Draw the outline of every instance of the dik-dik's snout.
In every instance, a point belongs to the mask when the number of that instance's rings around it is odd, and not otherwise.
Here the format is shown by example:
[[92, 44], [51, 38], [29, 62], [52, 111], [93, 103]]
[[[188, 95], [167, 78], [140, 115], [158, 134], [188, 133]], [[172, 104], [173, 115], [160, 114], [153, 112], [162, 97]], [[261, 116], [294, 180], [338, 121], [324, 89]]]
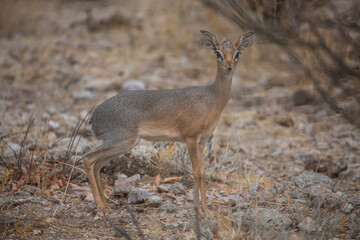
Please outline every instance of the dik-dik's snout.
[[230, 72], [234, 69], [234, 65], [231, 63], [227, 64], [226, 63], [224, 70], [226, 72]]

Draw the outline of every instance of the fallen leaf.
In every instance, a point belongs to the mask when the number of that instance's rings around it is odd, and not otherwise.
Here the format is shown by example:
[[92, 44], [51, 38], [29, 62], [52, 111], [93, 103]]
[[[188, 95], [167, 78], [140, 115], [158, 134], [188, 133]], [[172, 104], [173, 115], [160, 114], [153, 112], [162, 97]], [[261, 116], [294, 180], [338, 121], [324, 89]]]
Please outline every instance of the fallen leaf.
[[155, 178], [154, 183], [156, 184], [154, 185], [158, 187], [160, 185], [161, 177], [159, 173]]
[[169, 183], [179, 181], [180, 178], [178, 177], [167, 177], [169, 178], [166, 178], [160, 182], [164, 183]]

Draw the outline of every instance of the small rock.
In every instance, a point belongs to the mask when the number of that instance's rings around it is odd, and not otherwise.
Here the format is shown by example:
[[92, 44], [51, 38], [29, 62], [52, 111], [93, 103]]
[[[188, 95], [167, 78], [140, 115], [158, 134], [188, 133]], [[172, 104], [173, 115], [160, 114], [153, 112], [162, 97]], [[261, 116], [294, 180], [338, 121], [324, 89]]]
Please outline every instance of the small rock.
[[[115, 181], [114, 188], [114, 193], [116, 194], [120, 194], [127, 195], [135, 184], [140, 182], [141, 178], [140, 174], [136, 174], [132, 176], [131, 177], [119, 179]], [[123, 174], [124, 176], [121, 175], [117, 177], [119, 178], [124, 177], [127, 175]]]
[[257, 122], [253, 120], [249, 120], [245, 121], [245, 122], [241, 124], [240, 128], [247, 129], [257, 129], [259, 126]]
[[58, 111], [55, 106], [52, 105], [47, 108], [47, 112], [51, 114], [52, 115], [58, 112]]
[[147, 200], [147, 204], [148, 202], [150, 207], [158, 208], [160, 206], [162, 199], [160, 196], [155, 195], [151, 195]]
[[298, 126], [299, 133], [300, 132], [310, 135], [313, 135], [314, 133], [314, 128], [313, 124], [307, 123], [308, 124], [299, 123]]
[[154, 195], [147, 190], [146, 189], [136, 188], [131, 188], [128, 195], [128, 203], [131, 204], [139, 204], [147, 202], [150, 203], [156, 203], [161, 201], [161, 197]]
[[[65, 158], [68, 147], [71, 143], [72, 142], [71, 138], [64, 138], [57, 142], [57, 143], [53, 148], [49, 149], [47, 154], [48, 154], [49, 159], [54, 160], [64, 159]], [[72, 149], [74, 150], [73, 152], [81, 154], [90, 150], [90, 145], [88, 141], [84, 138], [82, 138], [76, 137], [73, 142], [73, 146]], [[77, 147], [76, 148], [76, 149], [73, 148]]]
[[37, 229], [33, 229], [32, 233], [33, 231], [33, 235], [39, 235], [43, 232], [42, 231]]
[[28, 185], [24, 185], [21, 187], [21, 191], [22, 190], [26, 192], [30, 192], [28, 193], [34, 194], [39, 191], [40, 191], [39, 188], [38, 188], [34, 186]]
[[293, 100], [294, 106], [300, 106], [309, 104], [313, 102], [314, 100], [313, 96], [311, 94], [304, 90], [299, 90], [295, 91], [292, 98]]
[[87, 76], [86, 79], [84, 75], [83, 81], [84, 79], [85, 81], [85, 89], [93, 91], [108, 91], [112, 90], [119, 91], [121, 88], [121, 86], [118, 80], [119, 79], [92, 79], [94, 78]]
[[131, 190], [129, 192], [128, 199], [128, 203], [131, 204], [140, 204], [145, 202], [150, 196], [151, 195], [147, 190], [139, 188], [131, 188]]
[[142, 176], [141, 181], [145, 183], [149, 183], [153, 181], [153, 178], [146, 174]]
[[353, 196], [350, 200], [350, 201], [353, 205], [358, 206], [360, 205], [360, 195], [357, 195]]
[[175, 212], [175, 205], [173, 204], [169, 201], [166, 201], [162, 203], [161, 204], [159, 208], [160, 211], [165, 211], [169, 213], [171, 213]]
[[185, 223], [181, 221], [177, 221], [166, 225], [162, 227], [162, 230], [166, 231], [167, 230], [178, 230], [182, 232], [188, 231], [188, 230], [185, 224], [183, 224]]
[[3, 155], [5, 158], [14, 157], [14, 151], [17, 154], [19, 154], [21, 149], [21, 146], [19, 144], [10, 142], [10, 143], [7, 144], [10, 145], [6, 147], [3, 153]]
[[173, 184], [172, 183], [169, 189], [169, 192], [173, 193], [177, 195], [185, 195], [186, 192], [184, 187], [181, 183], [177, 182]]
[[[136, 174], [130, 177], [116, 180], [114, 186], [114, 193], [117, 194], [123, 194], [127, 195], [132, 187], [133, 186], [137, 183], [139, 183], [141, 179], [141, 178], [140, 174]], [[124, 176], [126, 176], [125, 174]]]
[[122, 84], [122, 90], [125, 91], [127, 91], [142, 90], [146, 89], [146, 85], [142, 81], [136, 80], [129, 80], [131, 81], [127, 81]]
[[246, 210], [251, 207], [249, 206], [252, 205], [248, 202], [244, 201], [237, 201], [235, 207], [234, 206], [234, 211], [238, 209], [242, 210]]
[[317, 232], [319, 230], [319, 226], [311, 217], [307, 216], [302, 222], [300, 222], [298, 226], [300, 230], [309, 234]]
[[301, 153], [297, 154], [294, 158], [296, 160], [300, 162], [311, 161], [318, 161], [319, 157], [317, 154], [311, 153]]
[[325, 150], [329, 149], [329, 144], [326, 142], [317, 142], [317, 149], [321, 150]]
[[98, 207], [94, 204], [91, 203], [87, 204], [84, 208], [85, 211], [91, 213], [92, 213], [96, 212], [97, 208]]
[[281, 155], [282, 154], [282, 150], [277, 150], [271, 153], [272, 158], [273, 157], [277, 157]]
[[51, 131], [49, 131], [48, 134], [48, 139], [49, 145], [53, 145], [57, 140], [57, 137], [55, 133]]
[[263, 176], [265, 172], [263, 171], [265, 170], [257, 169], [256, 171], [257, 175], [261, 176], [259, 177]]
[[285, 191], [286, 187], [286, 183], [284, 183], [274, 182], [273, 187], [273, 192], [276, 194], [281, 194]]
[[137, 158], [135, 159], [139, 158], [141, 160], [151, 159], [156, 152], [157, 150], [152, 146], [145, 145], [142, 145], [132, 148], [130, 152], [132, 157]]
[[49, 126], [51, 130], [56, 130], [60, 128], [60, 124], [58, 122], [51, 120], [49, 122]]
[[274, 209], [259, 209], [259, 213], [256, 217], [255, 224], [260, 228], [266, 230], [284, 230], [291, 226], [292, 222], [291, 219]]
[[352, 204], [345, 204], [341, 209], [342, 212], [347, 213], [351, 213], [351, 212], [353, 208]]
[[128, 178], [123, 180], [123, 182], [128, 184], [132, 184], [140, 182], [141, 178], [140, 174], [136, 174]]
[[31, 196], [31, 194], [32, 193], [23, 191], [19, 191], [14, 194], [17, 196]]
[[318, 184], [314, 184], [316, 185], [310, 186], [311, 187], [307, 188], [307, 192], [311, 195], [310, 196], [314, 197], [315, 196], [321, 196], [326, 194], [327, 196], [333, 192], [329, 189], [322, 186]]
[[259, 186], [258, 182], [255, 182], [249, 189], [249, 191], [252, 197], [255, 197], [257, 192], [258, 192], [259, 189], [260, 191], [260, 184]]
[[92, 92], [84, 90], [85, 91], [77, 91], [73, 92], [72, 97], [75, 100], [89, 100], [94, 98], [94, 94]]
[[273, 197], [274, 197], [272, 192], [268, 190], [263, 190], [265, 191], [262, 191], [260, 196], [262, 200], [267, 201], [271, 199], [273, 199]]
[[294, 126], [294, 122], [291, 116], [287, 114], [282, 114], [278, 115], [276, 119], [276, 123], [277, 123], [282, 126], [287, 127], [292, 127]]
[[117, 173], [116, 176], [117, 180], [119, 180], [123, 181], [123, 180], [128, 178], [129, 177], [125, 174], [121, 173]]
[[323, 187], [327, 188], [333, 191], [334, 189], [335, 182], [328, 177], [322, 174], [309, 171], [307, 171], [302, 173], [294, 179], [294, 182], [297, 187], [304, 189], [314, 185], [318, 184]]
[[84, 200], [86, 201], [93, 202], [94, 202], [94, 198], [92, 193], [88, 193]]
[[114, 186], [114, 194], [117, 195], [121, 195], [125, 196], [128, 195], [132, 187], [132, 186], [125, 184], [120, 180], [116, 180]]
[[158, 186], [157, 189], [160, 193], [165, 192], [165, 193], [169, 192], [169, 190], [171, 186], [171, 184], [162, 184]]

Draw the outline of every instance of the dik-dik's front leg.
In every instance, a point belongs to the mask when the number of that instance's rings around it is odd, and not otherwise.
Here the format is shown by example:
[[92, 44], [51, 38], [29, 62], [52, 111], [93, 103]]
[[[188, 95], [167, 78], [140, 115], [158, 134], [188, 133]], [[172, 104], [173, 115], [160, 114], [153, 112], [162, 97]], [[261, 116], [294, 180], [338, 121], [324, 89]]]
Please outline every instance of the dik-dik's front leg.
[[[200, 138], [194, 138], [196, 139], [190, 138], [192, 139], [187, 139], [186, 142], [188, 150], [192, 164], [194, 178], [195, 186], [195, 199], [200, 199], [199, 196], [199, 190], [201, 194], [201, 207], [204, 212], [208, 214], [209, 210], [206, 203], [206, 193], [204, 179], [205, 181], [205, 169], [203, 157], [204, 142], [200, 142]], [[200, 214], [201, 216], [201, 211]]]

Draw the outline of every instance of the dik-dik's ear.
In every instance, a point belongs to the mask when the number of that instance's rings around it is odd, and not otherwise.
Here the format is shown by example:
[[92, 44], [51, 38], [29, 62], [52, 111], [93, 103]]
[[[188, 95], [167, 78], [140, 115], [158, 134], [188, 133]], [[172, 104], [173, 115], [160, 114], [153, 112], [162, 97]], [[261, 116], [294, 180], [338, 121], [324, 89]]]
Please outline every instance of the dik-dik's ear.
[[200, 32], [203, 44], [207, 47], [215, 51], [219, 49], [218, 48], [219, 45], [216, 39], [215, 35], [209, 32], [204, 30], [200, 30]]
[[243, 34], [237, 42], [235, 46], [236, 46], [237, 50], [240, 51], [247, 48], [251, 46], [253, 42], [255, 37], [255, 33], [253, 32], [249, 32], [244, 34]]

